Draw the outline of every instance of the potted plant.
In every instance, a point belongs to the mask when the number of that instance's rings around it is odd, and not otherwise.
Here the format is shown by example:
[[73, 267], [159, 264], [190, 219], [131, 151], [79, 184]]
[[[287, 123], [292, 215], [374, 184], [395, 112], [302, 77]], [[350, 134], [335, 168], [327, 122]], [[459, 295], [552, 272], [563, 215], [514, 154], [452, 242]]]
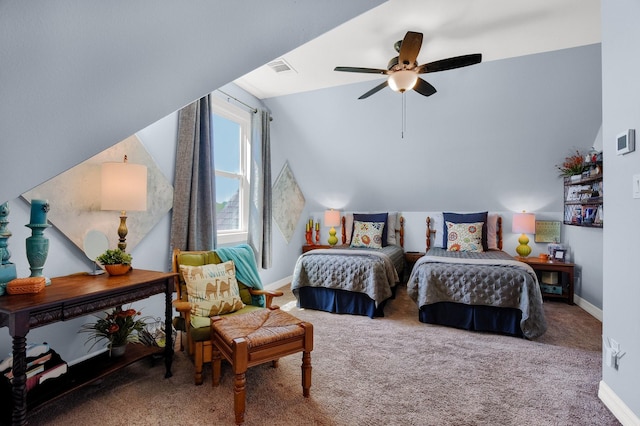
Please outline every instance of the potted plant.
[[562, 164], [557, 167], [560, 172], [560, 177], [582, 176], [581, 175], [585, 169], [584, 155], [580, 154], [580, 152], [576, 150], [576, 154], [574, 155], [567, 156]]
[[131, 271], [131, 266], [132, 256], [118, 248], [113, 250], [109, 249], [97, 257], [96, 261], [103, 265], [106, 271], [111, 275], [121, 275]]
[[123, 310], [122, 306], [117, 306], [111, 312], [107, 312], [105, 317], [97, 316], [98, 320], [93, 323], [87, 323], [82, 326], [79, 332], [91, 334], [85, 343], [93, 342], [90, 348], [90, 350], [99, 342], [107, 340], [110, 353], [110, 356], [114, 357], [124, 354], [124, 349], [128, 343], [140, 343], [139, 335], [146, 326], [148, 321], [152, 317], [144, 317], [136, 319], [142, 313], [131, 308]]

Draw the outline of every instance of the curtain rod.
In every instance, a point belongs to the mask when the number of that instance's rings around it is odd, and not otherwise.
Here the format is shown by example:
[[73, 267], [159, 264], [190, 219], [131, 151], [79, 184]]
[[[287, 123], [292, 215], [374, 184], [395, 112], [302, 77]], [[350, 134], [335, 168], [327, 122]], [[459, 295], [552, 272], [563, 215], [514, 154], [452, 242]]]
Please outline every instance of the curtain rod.
[[219, 89], [216, 90], [231, 99], [232, 99], [241, 104], [252, 111], [253, 113], [257, 113], [258, 111], [258, 109], [250, 105], [223, 91]]

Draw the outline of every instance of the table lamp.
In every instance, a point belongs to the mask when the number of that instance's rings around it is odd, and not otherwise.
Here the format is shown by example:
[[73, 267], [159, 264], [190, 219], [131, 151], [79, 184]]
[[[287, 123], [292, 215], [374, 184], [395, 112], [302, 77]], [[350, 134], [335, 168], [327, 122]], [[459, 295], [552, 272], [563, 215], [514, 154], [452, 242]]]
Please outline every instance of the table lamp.
[[333, 246], [337, 244], [338, 240], [336, 236], [336, 232], [335, 227], [340, 225], [340, 212], [332, 209], [325, 211], [324, 217], [324, 225], [331, 228], [329, 231], [329, 236], [328, 241], [329, 245]]
[[512, 228], [512, 233], [521, 233], [521, 234], [518, 240], [519, 244], [516, 248], [516, 251], [519, 257], [526, 257], [531, 253], [532, 249], [528, 245], [529, 239], [526, 234], [535, 234], [535, 215], [532, 213], [527, 213], [524, 211], [521, 213], [515, 213], [513, 217]]
[[126, 154], [122, 163], [111, 162], [102, 164], [101, 173], [101, 210], [117, 210], [121, 212], [120, 217], [120, 224], [118, 228], [119, 242], [117, 247], [124, 252], [126, 248], [126, 238], [128, 231], [126, 224], [127, 215], [125, 211], [144, 211], [147, 207], [147, 168], [143, 165], [128, 163]]

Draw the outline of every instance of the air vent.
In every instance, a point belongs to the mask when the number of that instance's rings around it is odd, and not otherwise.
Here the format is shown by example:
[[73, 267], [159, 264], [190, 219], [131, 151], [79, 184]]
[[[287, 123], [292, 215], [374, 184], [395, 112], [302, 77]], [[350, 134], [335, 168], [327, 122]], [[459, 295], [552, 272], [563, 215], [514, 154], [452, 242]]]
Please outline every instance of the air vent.
[[282, 58], [273, 61], [267, 64], [267, 65], [277, 73], [297, 73], [297, 71], [289, 64]]

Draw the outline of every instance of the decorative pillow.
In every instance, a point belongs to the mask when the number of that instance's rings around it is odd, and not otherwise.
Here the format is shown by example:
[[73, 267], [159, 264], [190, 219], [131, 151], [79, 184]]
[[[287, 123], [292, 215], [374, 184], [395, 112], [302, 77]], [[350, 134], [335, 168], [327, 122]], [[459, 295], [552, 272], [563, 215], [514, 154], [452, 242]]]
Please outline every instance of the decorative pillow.
[[396, 231], [400, 229], [399, 222], [399, 214], [396, 212], [388, 212], [388, 219], [386, 228], [387, 232], [387, 240], [386, 238], [387, 244], [385, 245], [397, 245]]
[[236, 311], [245, 306], [241, 299], [235, 273], [235, 266], [233, 260], [218, 264], [208, 264], [200, 266], [192, 266], [180, 265], [180, 270], [184, 278], [187, 288], [188, 300], [191, 304], [191, 325], [196, 328], [205, 327], [210, 325], [209, 317]]
[[[381, 222], [384, 224], [386, 224], [388, 220], [388, 213], [380, 213], [370, 214], [354, 213], [353, 217], [354, 221], [354, 231], [351, 236], [355, 236], [355, 221], [368, 222]], [[382, 246], [387, 246], [387, 226], [384, 226], [382, 237]]]
[[498, 214], [489, 214], [487, 224], [487, 245], [489, 250], [498, 250], [497, 231], [497, 224]]
[[483, 224], [482, 222], [472, 223], [465, 223], [455, 224], [450, 222], [446, 222], [447, 230], [447, 251], [483, 252], [482, 242], [481, 239]]
[[[458, 213], [444, 212], [443, 215], [444, 228], [443, 233], [443, 247], [448, 247], [448, 231], [446, 223], [449, 222], [456, 224], [465, 223], [476, 223], [481, 222], [486, 225], [488, 213], [486, 210], [485, 212], [473, 213], [463, 213], [465, 214]], [[488, 251], [487, 236], [487, 226], [482, 226], [482, 247], [484, 251]]]
[[362, 222], [354, 219], [354, 225], [352, 241], [350, 246], [357, 248], [376, 248], [378, 249], [382, 247], [383, 230], [385, 227], [385, 222]]

